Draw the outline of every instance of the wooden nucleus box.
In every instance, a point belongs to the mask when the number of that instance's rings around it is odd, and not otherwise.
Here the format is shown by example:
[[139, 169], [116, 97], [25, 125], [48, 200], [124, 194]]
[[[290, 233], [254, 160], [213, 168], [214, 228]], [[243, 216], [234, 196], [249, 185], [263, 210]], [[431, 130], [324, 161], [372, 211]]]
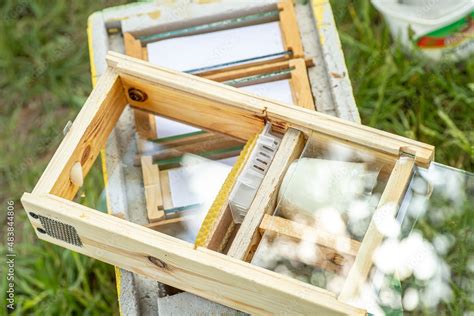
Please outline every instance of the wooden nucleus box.
[[[433, 146], [292, 105], [288, 105], [250, 94], [233, 87], [195, 76], [151, 65], [145, 61], [110, 52], [107, 58], [108, 68], [99, 80], [31, 194], [24, 193], [22, 203], [39, 238], [236, 309], [253, 314], [363, 315], [367, 313], [365, 309], [354, 306], [351, 301], [367, 278], [372, 265], [372, 254], [384, 237], [375, 222], [395, 216], [410, 180], [415, 166], [427, 167], [432, 162], [434, 151]], [[74, 202], [82, 178], [86, 176], [107, 140], [122, 112], [127, 106], [188, 124], [246, 142], [260, 133], [266, 124], [271, 124], [273, 130], [282, 136], [280, 144], [242, 223], [235, 225], [228, 207], [223, 204], [203, 241], [198, 244], [183, 241], [148, 227], [138, 225]], [[370, 155], [372, 162], [384, 164], [379, 176], [384, 178], [384, 185], [375, 212], [360, 241], [349, 240], [350, 248], [338, 256], [338, 246], [329, 234], [294, 223], [292, 217], [272, 216], [278, 203], [277, 195], [284, 177], [293, 162], [307, 149], [309, 140], [317, 140], [321, 148], [336, 143], [350, 149]], [[266, 231], [273, 236], [283, 235], [307, 241], [317, 235], [322, 237], [316, 240], [333, 258], [321, 268], [337, 270], [334, 266], [346, 258], [352, 258], [349, 268], [344, 274], [342, 289], [336, 293], [250, 263], [256, 249]], [[306, 234], [306, 229], [315, 233]], [[230, 226], [233, 234], [229, 238]]]

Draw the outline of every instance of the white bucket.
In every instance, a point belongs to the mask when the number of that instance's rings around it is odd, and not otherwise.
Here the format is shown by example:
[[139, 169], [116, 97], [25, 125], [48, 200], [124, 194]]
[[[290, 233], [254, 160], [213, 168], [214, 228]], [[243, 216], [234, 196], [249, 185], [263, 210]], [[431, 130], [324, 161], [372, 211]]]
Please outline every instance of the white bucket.
[[392, 35], [396, 38], [400, 40], [403, 45], [410, 50], [420, 52], [431, 59], [438, 60], [446, 60], [457, 61], [468, 57], [474, 50], [474, 0], [372, 0], [373, 5], [383, 14], [391, 30]]

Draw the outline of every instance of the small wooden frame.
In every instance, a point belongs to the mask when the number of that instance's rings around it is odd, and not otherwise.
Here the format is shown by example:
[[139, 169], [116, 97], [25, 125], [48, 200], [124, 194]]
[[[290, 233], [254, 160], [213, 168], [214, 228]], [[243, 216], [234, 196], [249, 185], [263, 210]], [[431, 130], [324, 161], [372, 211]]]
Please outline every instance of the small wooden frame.
[[163, 208], [163, 198], [161, 186], [160, 175], [160, 171], [157, 165], [153, 164], [152, 157], [148, 156], [141, 156], [141, 163], [143, 175], [145, 198], [147, 210], [147, 216], [150, 222], [155, 222], [164, 219], [165, 215]]
[[[307, 73], [307, 66], [313, 66], [312, 60], [303, 60], [303, 49], [293, 4], [291, 1], [283, 1], [278, 4], [279, 16], [279, 23], [282, 34], [282, 39], [286, 49], [292, 51], [290, 59], [282, 60], [278, 59], [242, 65], [232, 66], [221, 69], [206, 71], [198, 74], [199, 76], [219, 82], [230, 81], [289, 69], [290, 71], [288, 75], [267, 79], [264, 82], [275, 80], [289, 79], [294, 104], [313, 110], [315, 106]], [[142, 138], [149, 139], [155, 139], [158, 132], [154, 115], [141, 110], [135, 109], [134, 112], [137, 132]], [[144, 60], [148, 60], [147, 51], [147, 47], [130, 33], [127, 32], [123, 34], [126, 55]], [[152, 204], [156, 202], [153, 197], [145, 192], [146, 204]], [[139, 152], [144, 147], [143, 140], [139, 139], [138, 142]], [[156, 217], [165, 218], [155, 214], [155, 216], [149, 217], [149, 222], [157, 221]], [[187, 136], [180, 141], [187, 141]], [[152, 215], [149, 210], [148, 215]], [[195, 139], [194, 135], [191, 139]]]
[[[304, 57], [304, 53], [294, 7], [293, 2], [288, 0], [282, 0], [277, 6], [279, 13], [279, 23], [282, 34], [282, 39], [287, 51], [291, 51], [290, 57], [284, 58], [278, 58], [246, 64], [234, 66], [230, 66], [220, 69], [204, 71], [197, 74], [199, 76], [220, 82], [261, 74], [272, 71], [293, 68], [289, 77], [292, 88], [293, 98], [294, 103], [307, 108], [314, 109], [315, 107], [308, 78], [306, 71], [306, 65], [313, 66], [312, 60], [305, 61], [299, 60]], [[148, 113], [138, 110], [135, 111], [136, 128], [139, 135], [146, 139], [152, 139], [156, 137], [156, 124], [153, 116]], [[128, 56], [148, 61], [148, 57], [146, 44], [129, 32], [123, 33], [125, 52]], [[262, 22], [269, 22], [265, 20]]]
[[[234, 137], [245, 141], [257, 134], [267, 121], [285, 131], [291, 128], [299, 131], [303, 138], [317, 132], [339, 141], [385, 155], [396, 161], [405, 153], [410, 155], [414, 164], [427, 167], [433, 158], [434, 148], [426, 144], [302, 108], [288, 105], [258, 97], [212, 81], [151, 65], [146, 62], [111, 52], [106, 59], [109, 67], [101, 77], [39, 180], [32, 193], [24, 193], [21, 200], [30, 220], [39, 238], [217, 302], [246, 312], [260, 314], [285, 314], [363, 315], [367, 312], [342, 302], [331, 292], [252, 265], [243, 261], [188, 243], [127, 221], [72, 202], [79, 188], [70, 179], [71, 168], [79, 161], [85, 177], [127, 103], [131, 106]], [[391, 190], [409, 178], [394, 171], [397, 178], [386, 186]], [[389, 191], [383, 201], [399, 201], [400, 193]]]
[[383, 240], [384, 236], [378, 227], [382, 222], [388, 218], [395, 218], [399, 207], [407, 190], [414, 171], [415, 161], [412, 157], [401, 157], [396, 163], [388, 181], [387, 186], [380, 200], [376, 211], [372, 218], [364, 237], [354, 263], [350, 270], [339, 297], [340, 301], [349, 301], [355, 299], [368, 276], [372, 265], [372, 259], [375, 252]]

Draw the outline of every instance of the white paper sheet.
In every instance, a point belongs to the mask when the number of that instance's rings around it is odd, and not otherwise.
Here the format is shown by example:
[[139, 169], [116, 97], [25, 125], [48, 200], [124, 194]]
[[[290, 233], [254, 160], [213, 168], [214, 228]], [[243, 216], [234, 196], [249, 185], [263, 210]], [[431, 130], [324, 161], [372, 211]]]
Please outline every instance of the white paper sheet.
[[279, 53], [285, 50], [283, 45], [281, 32], [278, 21], [261, 24], [183, 37], [173, 38], [150, 43], [147, 46], [149, 61], [154, 64], [182, 71], [211, 66], [230, 62], [272, 54]]
[[159, 116], [155, 116], [156, 128], [157, 137], [162, 138], [179, 135], [194, 132], [201, 130], [192, 126]]
[[246, 86], [239, 88], [248, 92], [253, 93], [259, 96], [270, 98], [288, 104], [293, 104], [292, 94], [291, 87], [289, 80], [280, 80], [271, 82], [262, 83]]

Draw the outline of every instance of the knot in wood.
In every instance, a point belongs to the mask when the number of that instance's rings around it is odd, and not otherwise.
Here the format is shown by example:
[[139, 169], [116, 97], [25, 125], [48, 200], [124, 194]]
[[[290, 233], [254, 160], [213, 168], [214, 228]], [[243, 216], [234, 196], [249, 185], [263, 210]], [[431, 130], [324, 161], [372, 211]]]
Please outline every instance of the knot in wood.
[[167, 268], [167, 266], [165, 262], [157, 258], [152, 256], [149, 256], [147, 257], [149, 261], [160, 268]]

